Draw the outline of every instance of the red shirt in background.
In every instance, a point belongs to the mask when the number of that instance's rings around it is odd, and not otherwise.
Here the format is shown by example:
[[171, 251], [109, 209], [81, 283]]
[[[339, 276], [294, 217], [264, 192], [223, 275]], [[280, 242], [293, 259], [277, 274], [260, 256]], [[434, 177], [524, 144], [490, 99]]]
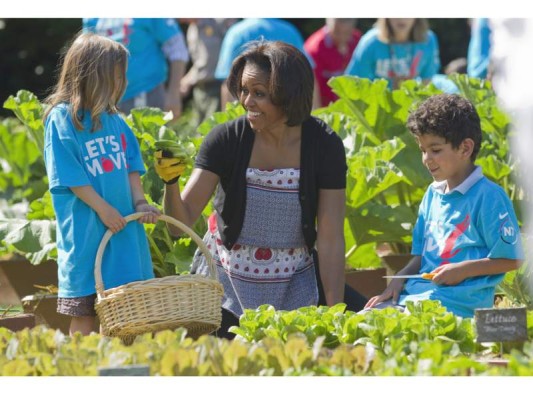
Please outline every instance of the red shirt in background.
[[344, 55], [338, 50], [329, 34], [327, 26], [325, 26], [315, 32], [305, 41], [304, 47], [307, 53], [314, 59], [316, 66], [314, 70], [315, 76], [319, 86], [322, 106], [326, 106], [338, 98], [327, 84], [330, 77], [342, 75], [352, 56], [354, 50], [362, 35], [358, 29], [354, 28], [351, 39], [348, 44], [348, 50]]

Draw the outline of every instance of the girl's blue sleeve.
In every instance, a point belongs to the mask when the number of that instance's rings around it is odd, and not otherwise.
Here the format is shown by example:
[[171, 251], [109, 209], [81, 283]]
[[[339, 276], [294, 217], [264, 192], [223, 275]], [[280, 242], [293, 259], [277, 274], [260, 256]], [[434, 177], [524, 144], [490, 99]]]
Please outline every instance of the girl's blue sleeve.
[[439, 73], [440, 68], [441, 64], [440, 60], [439, 47], [437, 36], [432, 31], [428, 31], [428, 40], [426, 46], [426, 50], [423, 59], [422, 67], [420, 71], [420, 77], [424, 79], [428, 79]]
[[344, 73], [346, 75], [359, 76], [357, 77], [366, 78], [372, 80], [376, 78], [376, 74], [374, 68], [374, 61], [372, 54], [372, 48], [371, 44], [364, 36], [360, 41], [356, 47], [354, 51], [351, 59]]
[[131, 129], [124, 120], [120, 117], [117, 118], [121, 118], [124, 129], [126, 142], [126, 156], [128, 168], [128, 172], [138, 172], [142, 176], [146, 171], [143, 160], [142, 155], [138, 141], [135, 135]]
[[45, 165], [49, 181], [49, 187], [52, 192], [57, 187], [73, 187], [91, 185], [91, 182], [87, 174], [83, 165], [83, 159], [80, 147], [76, 139], [76, 132], [73, 126], [69, 114], [64, 110], [52, 110], [45, 124], [45, 146], [44, 153]]

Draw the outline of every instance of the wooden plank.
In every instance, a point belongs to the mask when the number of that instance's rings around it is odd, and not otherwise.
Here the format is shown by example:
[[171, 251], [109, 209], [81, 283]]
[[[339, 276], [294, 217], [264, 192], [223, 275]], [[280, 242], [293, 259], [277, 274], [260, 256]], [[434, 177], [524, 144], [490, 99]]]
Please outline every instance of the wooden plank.
[[26, 328], [30, 329], [36, 326], [35, 317], [33, 314], [17, 314], [17, 315], [0, 318], [0, 327], [4, 327], [12, 331], [18, 331], [22, 330]]
[[0, 265], [0, 306], [16, 305], [20, 305], [21, 302], [17, 293], [12, 287], [8, 278], [4, 272], [2, 267]]
[[528, 339], [527, 328], [527, 315], [525, 307], [513, 308], [499, 309], [497, 308], [475, 309], [475, 319], [477, 334], [476, 342], [497, 342], [520, 341], [525, 341]]

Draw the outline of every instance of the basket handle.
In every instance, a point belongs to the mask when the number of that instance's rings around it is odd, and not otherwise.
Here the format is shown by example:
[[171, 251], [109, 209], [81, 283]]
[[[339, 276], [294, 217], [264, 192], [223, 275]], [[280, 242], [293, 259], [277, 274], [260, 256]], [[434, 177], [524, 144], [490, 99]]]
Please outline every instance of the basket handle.
[[[217, 272], [210, 252], [207, 248], [203, 241], [193, 230], [183, 223], [176, 219], [164, 214], [160, 214], [159, 219], [176, 226], [190, 236], [199, 247], [206, 259], [207, 264], [209, 267], [209, 274], [211, 278], [218, 280]], [[96, 256], [94, 274], [97, 294], [99, 298], [103, 297], [104, 288], [101, 271], [101, 266], [104, 250], [113, 233], [109, 228], [105, 233], [98, 248]], [[149, 213], [143, 212], [137, 212], [124, 217], [127, 222], [131, 222], [140, 218]]]

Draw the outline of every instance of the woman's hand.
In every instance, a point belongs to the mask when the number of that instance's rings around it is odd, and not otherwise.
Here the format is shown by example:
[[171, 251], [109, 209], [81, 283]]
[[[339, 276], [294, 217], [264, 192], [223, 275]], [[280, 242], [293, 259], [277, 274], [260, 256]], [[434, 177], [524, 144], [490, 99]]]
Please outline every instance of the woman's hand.
[[154, 153], [154, 167], [157, 174], [158, 174], [165, 184], [172, 184], [176, 183], [180, 176], [182, 175], [186, 168], [186, 163], [182, 159], [173, 157], [163, 157], [163, 150], [159, 150]]
[[405, 279], [393, 279], [391, 282], [382, 294], [373, 297], [369, 299], [364, 308], [371, 308], [380, 303], [392, 298], [393, 304], [397, 304], [398, 299], [401, 291], [404, 285]]

